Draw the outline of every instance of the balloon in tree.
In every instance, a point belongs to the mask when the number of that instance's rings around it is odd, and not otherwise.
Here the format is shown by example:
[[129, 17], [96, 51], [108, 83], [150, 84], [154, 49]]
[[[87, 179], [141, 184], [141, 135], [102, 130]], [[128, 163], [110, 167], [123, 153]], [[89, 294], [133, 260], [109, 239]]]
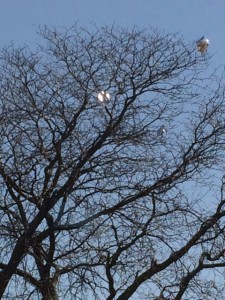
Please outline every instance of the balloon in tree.
[[196, 41], [197, 49], [201, 54], [202, 52], [202, 54], [206, 52], [208, 48], [210, 41], [209, 43], [209, 39], [208, 39], [203, 36], [198, 40]]
[[110, 94], [108, 92], [102, 91], [99, 93], [98, 92], [97, 100], [98, 98], [98, 102], [103, 103], [104, 103], [109, 100], [110, 100]]

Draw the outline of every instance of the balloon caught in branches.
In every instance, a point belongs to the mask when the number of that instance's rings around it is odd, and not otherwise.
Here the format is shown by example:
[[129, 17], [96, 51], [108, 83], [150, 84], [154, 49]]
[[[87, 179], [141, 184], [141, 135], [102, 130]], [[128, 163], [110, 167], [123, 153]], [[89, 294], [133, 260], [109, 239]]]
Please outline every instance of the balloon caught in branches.
[[210, 44], [209, 39], [208, 39], [203, 36], [198, 40], [196, 41], [197, 49], [201, 54], [205, 53], [207, 51], [209, 44]]
[[105, 103], [105, 102], [110, 100], [110, 94], [108, 92], [102, 91], [99, 93], [98, 94], [97, 99], [99, 103]]

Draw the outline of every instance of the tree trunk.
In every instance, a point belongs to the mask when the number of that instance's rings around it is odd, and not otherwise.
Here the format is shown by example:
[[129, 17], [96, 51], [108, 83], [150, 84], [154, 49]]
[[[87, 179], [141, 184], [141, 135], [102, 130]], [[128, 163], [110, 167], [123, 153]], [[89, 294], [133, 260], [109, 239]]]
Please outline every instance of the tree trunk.
[[16, 269], [21, 261], [23, 256], [26, 251], [27, 247], [26, 246], [26, 242], [27, 240], [25, 236], [22, 236], [17, 243], [11, 256], [11, 258], [6, 268], [0, 272], [0, 299], [1, 299], [13, 274], [14, 274]]
[[[53, 207], [54, 203], [54, 202], [49, 199], [42, 205], [42, 208], [30, 224], [29, 229], [24, 235], [20, 237], [15, 246], [10, 259], [7, 265], [4, 270], [0, 272], [0, 299], [1, 299], [7, 287], [9, 282], [20, 262], [22, 261], [23, 255], [25, 255], [29, 247], [31, 242], [32, 236], [36, 229], [42, 221], [46, 215], [49, 210]], [[49, 300], [53, 299], [54, 300], [58, 298], [48, 298]]]
[[43, 286], [41, 290], [42, 298], [43, 296], [42, 300], [58, 300], [59, 298], [58, 299], [58, 294], [57, 294], [55, 286], [56, 286], [56, 283], [53, 283], [51, 279], [50, 278], [47, 282], [43, 283]]

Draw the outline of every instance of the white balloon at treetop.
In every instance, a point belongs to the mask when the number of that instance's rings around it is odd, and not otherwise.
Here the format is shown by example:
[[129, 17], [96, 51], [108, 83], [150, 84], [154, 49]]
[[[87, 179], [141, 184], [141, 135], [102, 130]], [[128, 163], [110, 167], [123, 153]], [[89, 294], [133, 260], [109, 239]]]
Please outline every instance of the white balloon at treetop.
[[197, 49], [199, 52], [203, 53], [207, 51], [209, 44], [210, 44], [209, 39], [208, 39], [203, 36], [198, 40], [196, 41]]

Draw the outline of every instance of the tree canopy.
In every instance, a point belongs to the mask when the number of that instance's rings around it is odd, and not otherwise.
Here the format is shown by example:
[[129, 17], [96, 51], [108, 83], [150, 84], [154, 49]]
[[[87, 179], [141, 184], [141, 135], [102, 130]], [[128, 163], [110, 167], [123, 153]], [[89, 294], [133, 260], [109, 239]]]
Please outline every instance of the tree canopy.
[[224, 289], [223, 281], [225, 245], [224, 241], [225, 211], [224, 187], [225, 127], [224, 117], [225, 107], [223, 82], [214, 74], [209, 76], [210, 55], [197, 53], [194, 43], [186, 43], [182, 37], [153, 30], [126, 29], [111, 27], [89, 30], [76, 26], [63, 32], [44, 28], [40, 33], [45, 41], [45, 46], [39, 46], [35, 52], [27, 48], [19, 49], [9, 47], [2, 50], [0, 56], [0, 181], [1, 198], [0, 207], [0, 299], [41, 299], [45, 300], [68, 299], [124, 300], [128, 299], [169, 300], [223, 299]]

